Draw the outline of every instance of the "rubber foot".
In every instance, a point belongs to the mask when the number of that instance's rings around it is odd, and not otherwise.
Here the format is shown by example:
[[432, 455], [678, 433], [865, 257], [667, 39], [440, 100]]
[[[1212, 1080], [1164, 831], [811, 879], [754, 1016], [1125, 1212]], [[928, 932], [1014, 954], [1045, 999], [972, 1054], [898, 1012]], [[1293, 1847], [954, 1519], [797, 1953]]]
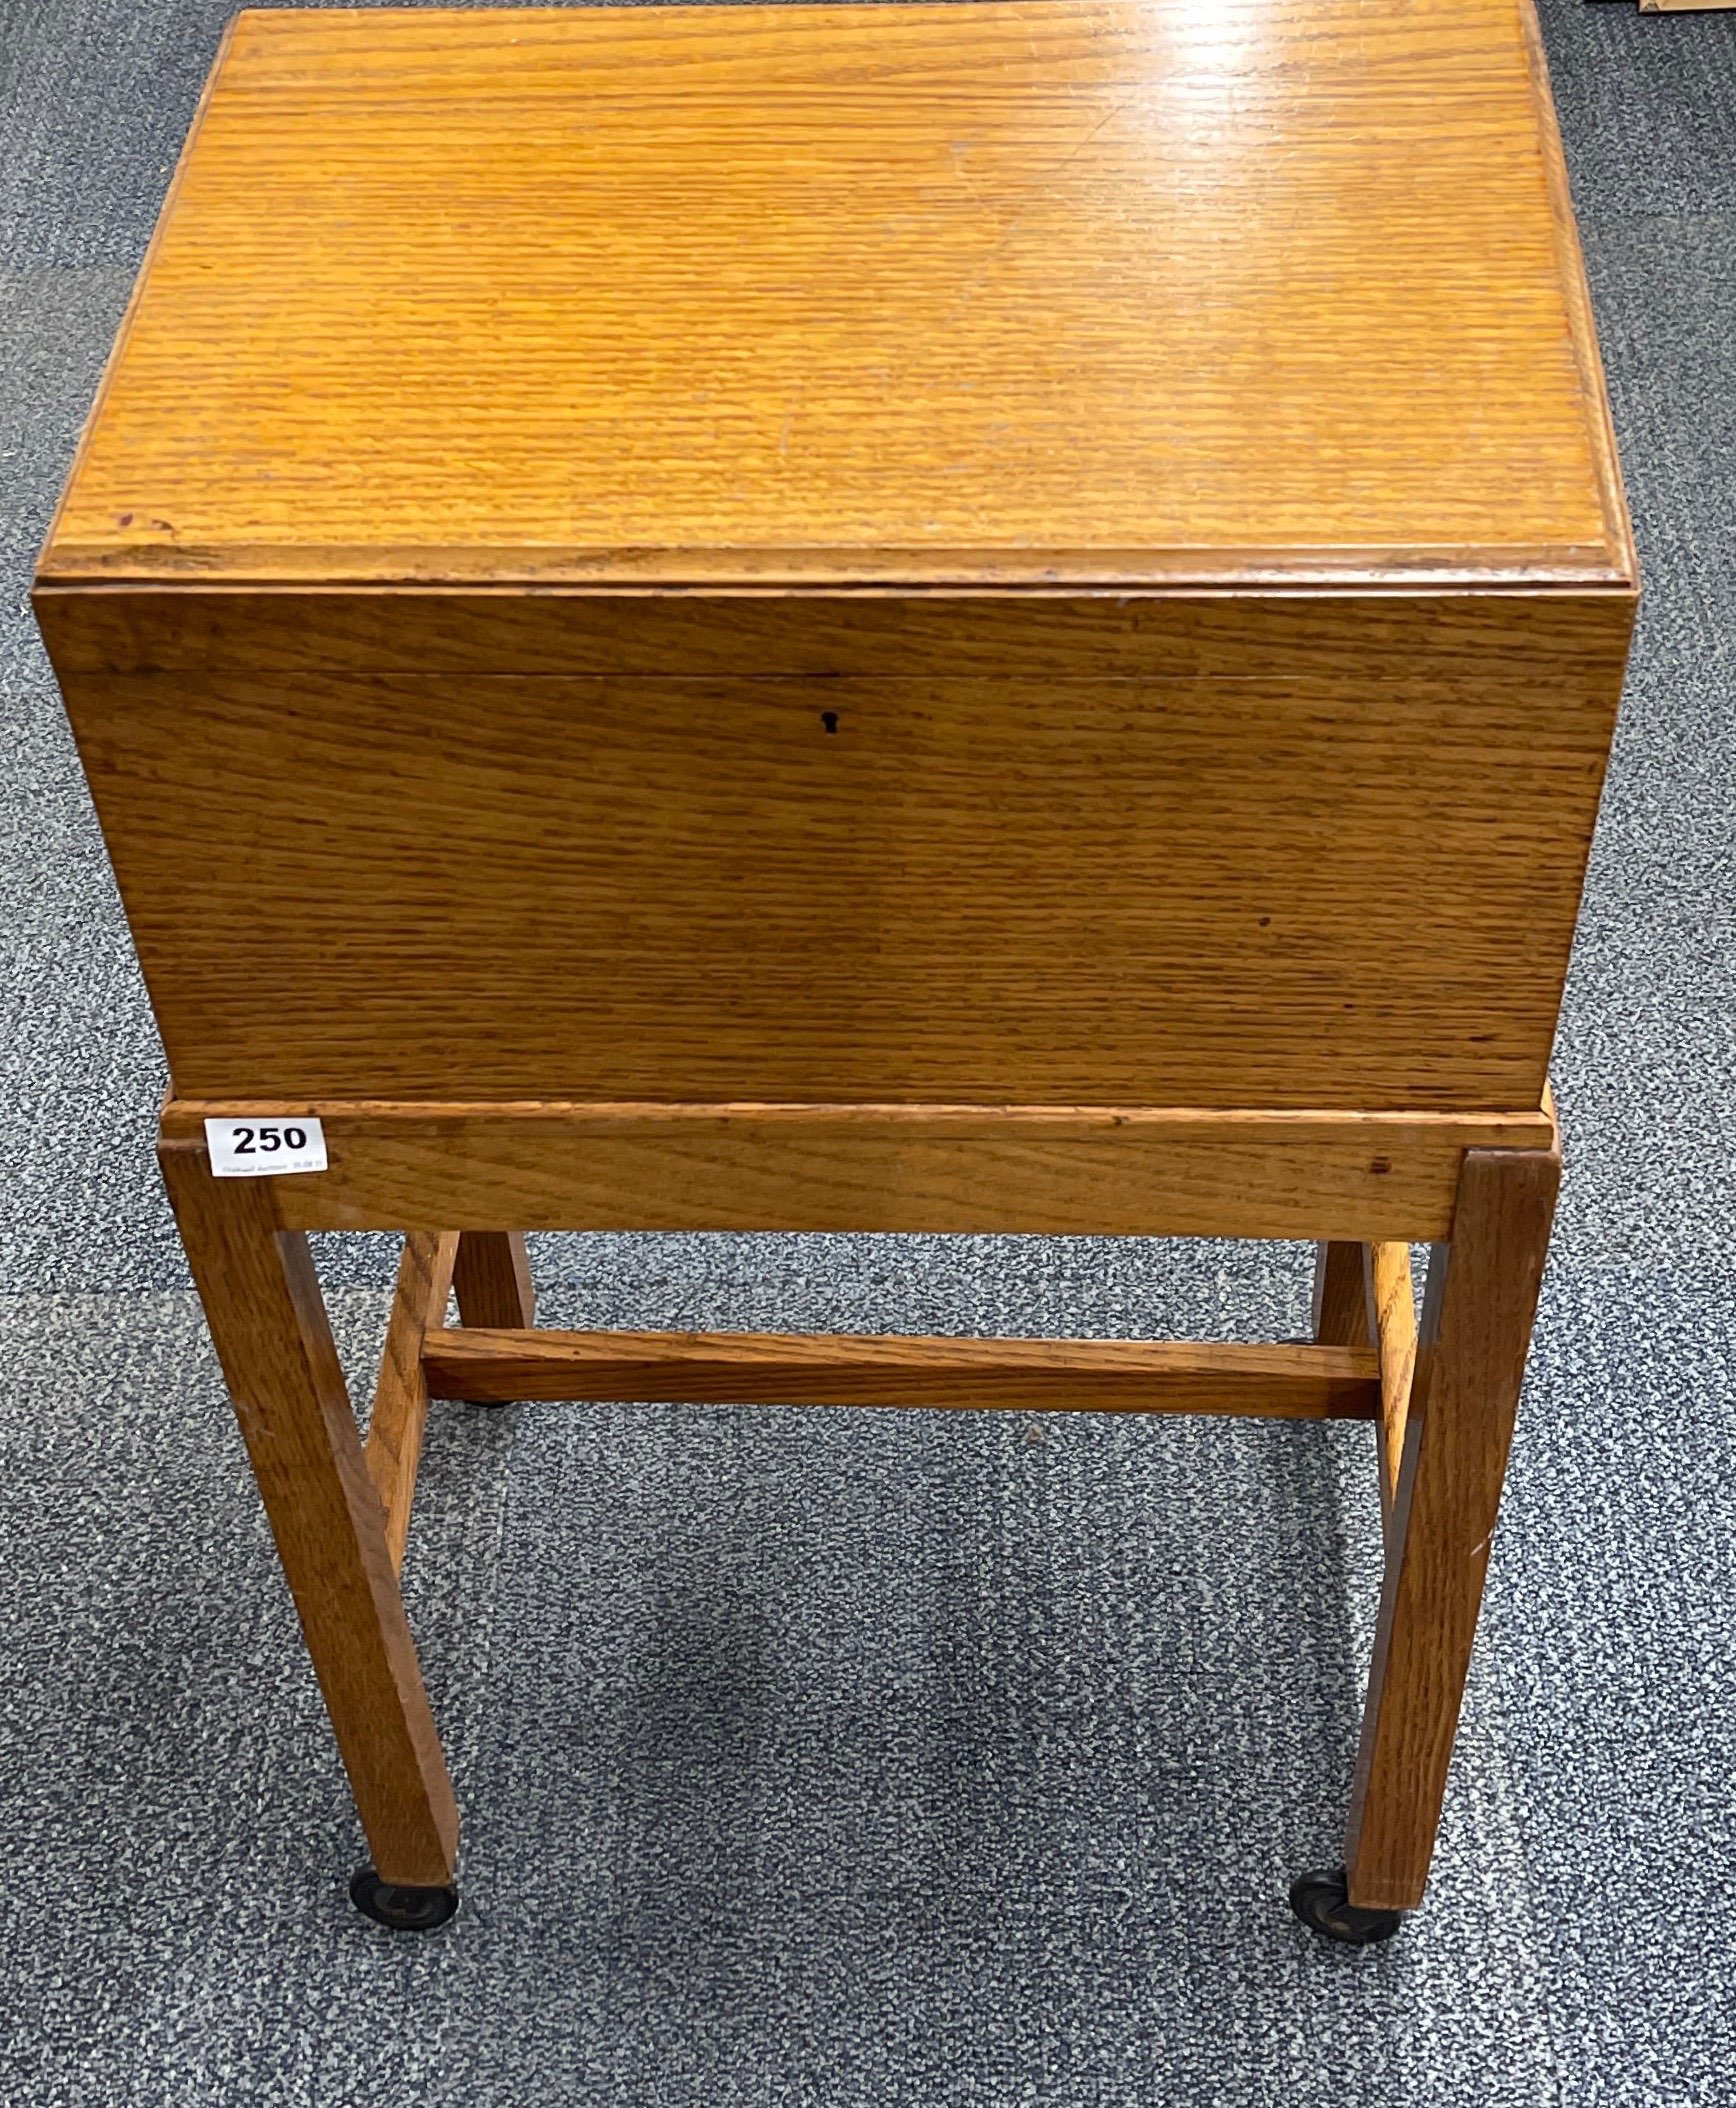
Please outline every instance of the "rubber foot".
[[455, 1886], [418, 1886], [383, 1882], [371, 1864], [358, 1871], [350, 1883], [350, 1896], [356, 1908], [368, 1918], [391, 1929], [405, 1931], [431, 1931], [449, 1922], [459, 1907], [459, 1892]]
[[1365, 1908], [1349, 1903], [1347, 1875], [1343, 1868], [1303, 1873], [1292, 1885], [1288, 1896], [1295, 1915], [1313, 1931], [1342, 1944], [1360, 1947], [1388, 1940], [1402, 1927], [1404, 1912]]

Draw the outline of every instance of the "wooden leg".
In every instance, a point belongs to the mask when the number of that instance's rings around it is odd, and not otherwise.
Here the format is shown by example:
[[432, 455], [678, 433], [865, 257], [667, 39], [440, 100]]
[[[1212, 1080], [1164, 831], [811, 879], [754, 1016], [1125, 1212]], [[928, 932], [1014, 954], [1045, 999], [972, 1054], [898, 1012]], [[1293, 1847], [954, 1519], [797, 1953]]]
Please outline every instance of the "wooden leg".
[[1364, 1245], [1358, 1242], [1325, 1242], [1317, 1245], [1313, 1297], [1313, 1324], [1315, 1340], [1320, 1344], [1357, 1347], [1369, 1344], [1374, 1337], [1369, 1301]]
[[1416, 1360], [1417, 1332], [1409, 1244], [1383, 1241], [1369, 1246], [1371, 1297], [1374, 1310], [1381, 1377], [1382, 1402], [1377, 1444], [1384, 1531], [1390, 1533], [1392, 1508], [1396, 1493]]
[[460, 1236], [453, 1283], [462, 1325], [490, 1329], [523, 1329], [534, 1324], [535, 1297], [525, 1238], [518, 1232], [465, 1231]]
[[444, 1325], [459, 1233], [411, 1232], [405, 1240], [363, 1457], [384, 1508], [386, 1540], [395, 1568], [402, 1566], [429, 1402], [423, 1351], [430, 1331]]
[[458, 1816], [387, 1545], [382, 1503], [369, 1476], [304, 1236], [277, 1230], [269, 1191], [262, 1180], [214, 1180], [202, 1149], [168, 1144], [160, 1149], [164, 1178], [377, 1869], [386, 1883], [446, 1888], [454, 1881]]
[[[460, 1234], [453, 1286], [457, 1298], [461, 1326], [481, 1330], [524, 1330], [534, 1325], [535, 1295], [524, 1234], [516, 1232], [466, 1231]], [[501, 1406], [518, 1395], [511, 1391], [491, 1392], [473, 1397], [472, 1402]], [[446, 1395], [436, 1387], [434, 1395]]]
[[1421, 1901], [1433, 1848], [1540, 1286], [1560, 1171], [1558, 1153], [1468, 1151], [1461, 1172], [1451, 1243], [1433, 1250], [1388, 1543], [1383, 1592], [1346, 1843], [1349, 1903], [1375, 1910], [1408, 1910]]

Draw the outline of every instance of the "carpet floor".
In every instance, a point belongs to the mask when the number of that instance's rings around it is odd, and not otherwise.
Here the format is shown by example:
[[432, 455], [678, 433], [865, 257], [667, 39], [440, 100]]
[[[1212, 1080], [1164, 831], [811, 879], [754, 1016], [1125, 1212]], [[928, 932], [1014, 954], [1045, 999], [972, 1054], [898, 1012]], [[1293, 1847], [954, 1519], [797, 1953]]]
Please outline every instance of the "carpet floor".
[[[363, 1854], [348, 1797], [149, 1156], [162, 1062], [96, 826], [25, 599], [30, 567], [227, 8], [212, 0], [5, 0], [0, 27], [0, 1047], [0, 2100], [30, 2105], [559, 2101], [585, 2108], [824, 2104], [1718, 2103], [1736, 2090], [1736, 819], [1736, 14], [1641, 17], [1631, 5], [1545, 0], [1549, 45], [1648, 588], [1555, 1059], [1570, 1165], [1431, 1898], [1392, 1947], [1359, 1955], [1322, 1946], [1288, 1917], [1287, 1876], [1333, 1853], [1375, 1607], [1377, 1513], [1366, 1429], [923, 1414], [445, 1407], [432, 1428], [405, 1586], [467, 1820], [463, 1913], [439, 1938], [394, 1940], [352, 1914], [343, 1881]], [[569, 1322], [1250, 1336], [1300, 1328], [1308, 1262], [1297, 1248], [1057, 1240], [568, 1237], [537, 1241], [548, 1316]], [[359, 1238], [320, 1240], [345, 1355], [360, 1373], [378, 1348], [392, 1248]]]

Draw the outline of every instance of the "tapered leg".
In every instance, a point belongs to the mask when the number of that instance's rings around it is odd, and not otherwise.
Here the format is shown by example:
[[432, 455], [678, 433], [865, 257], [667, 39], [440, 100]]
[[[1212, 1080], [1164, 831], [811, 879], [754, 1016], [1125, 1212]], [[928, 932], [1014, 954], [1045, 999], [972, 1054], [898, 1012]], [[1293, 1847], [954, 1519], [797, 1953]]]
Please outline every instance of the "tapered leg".
[[1470, 1151], [1461, 1171], [1451, 1243], [1433, 1251], [1418, 1341], [1417, 1365], [1392, 1511], [1383, 1592], [1346, 1843], [1349, 1902], [1361, 1908], [1404, 1910], [1419, 1903], [1426, 1884], [1536, 1307], [1561, 1166], [1558, 1153]]
[[1317, 1344], [1359, 1347], [1369, 1344], [1373, 1336], [1364, 1245], [1359, 1242], [1324, 1242], [1317, 1245], [1313, 1294], [1313, 1329]]
[[164, 1144], [158, 1151], [174, 1211], [379, 1875], [387, 1882], [433, 1889], [453, 1882], [458, 1828], [457, 1811], [388, 1550], [382, 1504], [369, 1475], [304, 1237], [277, 1230], [266, 1184], [252, 1179], [215, 1180], [202, 1148]]
[[535, 1298], [524, 1235], [515, 1232], [465, 1231], [460, 1237], [453, 1281], [462, 1324], [479, 1328], [523, 1329], [533, 1325]]

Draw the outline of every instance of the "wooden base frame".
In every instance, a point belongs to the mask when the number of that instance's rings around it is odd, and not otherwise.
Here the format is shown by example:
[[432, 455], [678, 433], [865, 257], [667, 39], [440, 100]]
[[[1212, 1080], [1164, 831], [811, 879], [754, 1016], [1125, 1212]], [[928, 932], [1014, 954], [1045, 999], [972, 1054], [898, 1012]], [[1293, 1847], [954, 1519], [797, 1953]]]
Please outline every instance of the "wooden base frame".
[[[1370, 1911], [1414, 1908], [1426, 1883], [1544, 1262], [1561, 1161], [1551, 1106], [1516, 1115], [1259, 1113], [970, 1107], [216, 1105], [170, 1100], [158, 1141], [164, 1176], [381, 1879], [410, 1887], [449, 1888], [455, 1875], [458, 1817], [397, 1586], [429, 1399], [560, 1398], [1156, 1411], [1371, 1420], [1377, 1431], [1386, 1571], [1345, 1849], [1349, 1903]], [[1263, 1345], [537, 1331], [523, 1229], [621, 1227], [1060, 1231], [1319, 1238], [1312, 1342]], [[407, 1232], [367, 1440], [352, 1415], [303, 1232], [353, 1226]], [[207, 1115], [321, 1118], [329, 1170], [277, 1179], [214, 1179], [203, 1141]], [[1432, 1246], [1421, 1317], [1411, 1294], [1411, 1244]]]

